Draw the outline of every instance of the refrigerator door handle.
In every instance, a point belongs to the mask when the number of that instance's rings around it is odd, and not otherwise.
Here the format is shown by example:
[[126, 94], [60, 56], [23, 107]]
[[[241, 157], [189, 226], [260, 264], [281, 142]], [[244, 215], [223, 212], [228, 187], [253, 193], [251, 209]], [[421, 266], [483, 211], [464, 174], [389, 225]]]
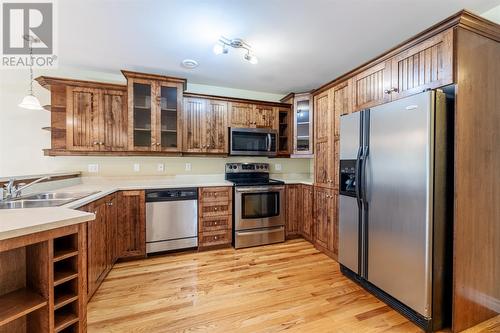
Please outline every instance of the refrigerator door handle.
[[366, 166], [368, 158], [369, 150], [369, 148], [370, 147], [366, 146], [363, 148], [363, 152], [362, 156], [363, 156], [361, 163], [362, 164], [361, 169], [361, 179], [363, 191], [362, 189], [361, 194], [361, 201], [366, 205], [368, 201], [367, 202], [367, 198], [366, 191], [367, 187], [366, 178], [367, 180], [366, 171]]
[[363, 150], [361, 146], [358, 149], [356, 160], [356, 167], [355, 165], [356, 171], [355, 176], [356, 188], [355, 186], [356, 194], [356, 198], [358, 205], [359, 208], [361, 208], [362, 199], [361, 196], [361, 172], [360, 168], [361, 164], [362, 152]]

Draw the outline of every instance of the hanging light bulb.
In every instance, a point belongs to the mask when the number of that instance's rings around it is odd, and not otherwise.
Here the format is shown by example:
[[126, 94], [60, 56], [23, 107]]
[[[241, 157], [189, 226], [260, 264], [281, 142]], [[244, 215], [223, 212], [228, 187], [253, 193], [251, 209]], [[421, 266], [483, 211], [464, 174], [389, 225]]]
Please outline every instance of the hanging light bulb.
[[248, 61], [252, 64], [257, 64], [258, 62], [258, 61], [257, 57], [249, 52], [248, 52], [244, 55], [244, 59]]
[[32, 44], [36, 39], [29, 35], [24, 35], [23, 38], [29, 42], [30, 56], [30, 61], [29, 65], [30, 71], [30, 89], [28, 95], [26, 95], [18, 106], [25, 109], [34, 110], [42, 110], [43, 108], [40, 103], [38, 99], [34, 96], [33, 91], [33, 63]]
[[228, 51], [224, 44], [223, 46], [221, 43], [216, 43], [213, 48], [213, 52], [217, 55], [223, 54], [227, 54], [228, 52]]

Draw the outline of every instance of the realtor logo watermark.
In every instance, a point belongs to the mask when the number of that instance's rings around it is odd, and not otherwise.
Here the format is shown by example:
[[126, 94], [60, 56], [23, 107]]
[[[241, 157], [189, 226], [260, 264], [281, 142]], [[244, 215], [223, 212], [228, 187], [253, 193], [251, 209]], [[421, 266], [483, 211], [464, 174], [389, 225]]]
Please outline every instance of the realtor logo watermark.
[[2, 51], [1, 68], [25, 68], [31, 65], [36, 68], [53, 68], [57, 67], [57, 62], [55, 32], [55, 0], [50, 0], [26, 2], [28, 1], [4, 0], [1, 4]]

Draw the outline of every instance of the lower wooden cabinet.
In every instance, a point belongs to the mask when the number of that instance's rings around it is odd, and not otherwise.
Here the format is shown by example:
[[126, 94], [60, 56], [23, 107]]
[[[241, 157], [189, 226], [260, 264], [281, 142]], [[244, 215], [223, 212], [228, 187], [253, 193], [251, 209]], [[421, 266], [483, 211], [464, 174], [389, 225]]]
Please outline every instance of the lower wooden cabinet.
[[335, 190], [319, 187], [314, 187], [314, 209], [313, 213], [314, 217], [314, 242], [315, 246], [328, 255], [337, 260], [338, 252], [338, 219], [337, 208], [338, 194]]
[[87, 293], [89, 298], [93, 295], [107, 274], [111, 269], [117, 258], [116, 246], [117, 226], [116, 194], [111, 194], [101, 199], [97, 200], [80, 209], [86, 211], [93, 212], [96, 216], [95, 220], [87, 223]]
[[198, 211], [198, 217], [199, 221], [198, 234], [199, 249], [201, 250], [216, 246], [229, 246], [232, 242], [232, 187], [208, 187], [204, 188], [199, 188]]
[[117, 259], [131, 257], [145, 257], [145, 210], [144, 191], [121, 191], [97, 200], [79, 209], [96, 214], [96, 220], [87, 223], [87, 294], [90, 299], [113, 266]]
[[286, 238], [293, 238], [300, 235], [302, 220], [303, 205], [302, 202], [302, 185], [298, 184], [293, 184], [289, 185], [286, 185], [286, 213], [285, 234]]
[[142, 257], [146, 257], [146, 227], [145, 204], [145, 192], [142, 190], [132, 191], [120, 191], [117, 195], [118, 215], [116, 249], [118, 258]]
[[286, 186], [286, 217], [285, 232], [287, 238], [294, 238], [298, 236], [301, 236], [307, 240], [313, 242], [313, 186], [302, 184], [291, 184]]
[[313, 242], [313, 186], [309, 185], [301, 185], [301, 197], [302, 215], [301, 219], [302, 223], [298, 226], [302, 237], [309, 241]]
[[96, 217], [94, 221], [89, 222], [87, 225], [87, 244], [88, 248], [87, 259], [87, 276], [88, 280], [87, 285], [87, 293], [89, 298], [93, 295], [97, 288], [104, 279], [108, 264], [108, 255], [107, 246], [109, 243], [107, 231], [106, 210], [106, 197], [90, 204], [90, 211], [94, 213]]

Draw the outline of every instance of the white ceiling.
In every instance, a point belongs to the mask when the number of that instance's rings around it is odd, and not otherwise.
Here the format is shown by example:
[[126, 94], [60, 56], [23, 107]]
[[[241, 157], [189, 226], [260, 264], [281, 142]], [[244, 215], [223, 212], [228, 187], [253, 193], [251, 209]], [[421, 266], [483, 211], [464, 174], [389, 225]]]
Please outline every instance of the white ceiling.
[[[59, 0], [58, 4], [59, 64], [112, 73], [127, 69], [185, 77], [192, 83], [205, 84], [276, 93], [309, 90], [327, 82], [463, 8], [482, 13], [500, 4], [500, 0], [242, 0], [135, 0]], [[252, 45], [260, 63], [252, 65], [242, 60], [242, 50], [231, 50], [228, 55], [214, 55], [211, 49], [221, 34], [229, 38], [241, 37]], [[196, 59], [200, 65], [194, 70], [183, 69], [179, 63], [186, 58]]]

